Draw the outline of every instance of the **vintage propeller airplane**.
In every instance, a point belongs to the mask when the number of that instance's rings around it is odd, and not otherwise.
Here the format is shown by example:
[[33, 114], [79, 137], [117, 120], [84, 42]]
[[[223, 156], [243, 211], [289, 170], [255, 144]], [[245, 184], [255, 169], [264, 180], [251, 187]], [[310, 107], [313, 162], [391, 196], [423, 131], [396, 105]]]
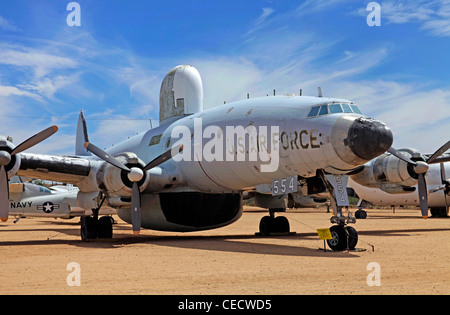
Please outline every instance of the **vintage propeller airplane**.
[[[428, 217], [429, 207], [433, 216], [447, 216], [450, 193], [450, 182], [446, 175], [449, 171], [445, 163], [450, 161], [450, 153], [445, 153], [450, 147], [450, 140], [433, 154], [421, 154], [418, 150], [409, 148], [398, 150], [391, 150], [366, 164], [361, 172], [350, 176], [351, 180], [349, 184], [361, 199], [377, 205], [419, 205], [424, 218]], [[363, 211], [362, 216], [366, 216]]]
[[[160, 95], [160, 126], [130, 138], [104, 151], [90, 142], [84, 117], [81, 113], [76, 144], [76, 157], [45, 155], [21, 152], [47, 137], [48, 133], [40, 134], [16, 147], [4, 138], [0, 145], [1, 178], [0, 183], [1, 218], [7, 219], [8, 215], [6, 204], [8, 199], [7, 176], [20, 175], [75, 184], [80, 190], [77, 196], [78, 207], [94, 210], [93, 216], [83, 218], [81, 230], [82, 239], [112, 236], [112, 225], [98, 217], [98, 211], [103, 202], [116, 209], [120, 218], [132, 224], [133, 230], [137, 235], [142, 227], [157, 230], [186, 232], [218, 228], [235, 222], [242, 214], [242, 193], [258, 185], [273, 181], [291, 185], [294, 181], [286, 182], [286, 178], [294, 176], [307, 185], [317, 185], [330, 191], [334, 210], [331, 245], [334, 250], [356, 246], [357, 232], [346, 224], [353, 222], [353, 217], [343, 215], [342, 208], [348, 201], [345, 196], [346, 175], [358, 169], [365, 163], [386, 152], [392, 146], [393, 138], [391, 130], [383, 123], [362, 115], [356, 105], [346, 99], [287, 95], [248, 99], [227, 104], [203, 111], [203, 85], [198, 71], [193, 66], [178, 66], [170, 71], [163, 80]], [[285, 217], [263, 217], [259, 228], [265, 231], [289, 228]]]
[[73, 217], [72, 211], [77, 211], [76, 204], [78, 189], [68, 190], [53, 191], [46, 187], [28, 182], [24, 182], [20, 177], [18, 179], [9, 183], [9, 205], [10, 209], [9, 214], [17, 218], [13, 223], [17, 223], [22, 217], [47, 217], [68, 219]]
[[[82, 209], [77, 206], [77, 197], [79, 189], [76, 187], [72, 187], [60, 185], [52, 186], [48, 188], [44, 186], [25, 181], [19, 177], [15, 177], [10, 180], [9, 187], [9, 204], [10, 208], [9, 215], [13, 216], [17, 219], [13, 222], [16, 223], [23, 217], [39, 217], [61, 219], [70, 219], [92, 214], [91, 209]], [[112, 215], [116, 213], [113, 208], [102, 207], [101, 212], [102, 215]]]

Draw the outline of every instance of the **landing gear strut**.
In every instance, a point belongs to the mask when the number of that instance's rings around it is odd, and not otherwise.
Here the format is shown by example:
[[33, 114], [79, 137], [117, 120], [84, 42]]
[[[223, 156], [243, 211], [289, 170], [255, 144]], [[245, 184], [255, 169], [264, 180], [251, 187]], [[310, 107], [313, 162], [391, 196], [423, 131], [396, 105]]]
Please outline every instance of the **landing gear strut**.
[[347, 224], [356, 223], [356, 218], [350, 212], [348, 215], [344, 215], [342, 211], [343, 207], [348, 207], [349, 205], [346, 187], [348, 179], [348, 175], [334, 175], [326, 174], [320, 171], [320, 175], [330, 194], [330, 200], [333, 210], [333, 215], [330, 221], [336, 224], [330, 228], [330, 230], [333, 239], [326, 241], [332, 250], [341, 251], [347, 249], [353, 249], [356, 247], [358, 240], [358, 232], [352, 227]]
[[82, 241], [85, 241], [93, 239], [111, 239], [113, 236], [113, 225], [114, 221], [112, 217], [106, 216], [99, 218], [99, 211], [105, 199], [104, 197], [98, 208], [92, 210], [92, 216], [81, 216], [81, 237]]
[[259, 227], [260, 232], [258, 233], [262, 236], [267, 236], [275, 234], [286, 234], [290, 233], [290, 226], [289, 222], [287, 218], [283, 216], [275, 217], [275, 212], [285, 212], [287, 209], [269, 209], [269, 216], [265, 216], [261, 219]]

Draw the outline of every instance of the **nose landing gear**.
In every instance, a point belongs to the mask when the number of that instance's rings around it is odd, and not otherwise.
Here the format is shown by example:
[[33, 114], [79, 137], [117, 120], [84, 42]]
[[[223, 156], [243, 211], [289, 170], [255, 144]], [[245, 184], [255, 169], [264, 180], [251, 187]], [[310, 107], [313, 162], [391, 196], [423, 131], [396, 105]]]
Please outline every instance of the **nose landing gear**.
[[333, 210], [333, 216], [331, 219], [331, 223], [337, 224], [329, 228], [333, 239], [326, 241], [331, 249], [337, 251], [341, 251], [347, 249], [351, 250], [355, 248], [358, 242], [358, 232], [352, 227], [347, 225], [351, 223], [356, 223], [356, 218], [350, 212], [347, 216], [342, 213], [343, 207], [348, 207], [349, 205], [347, 190], [348, 175], [337, 175], [325, 174], [323, 171], [319, 173], [330, 194], [330, 200]]

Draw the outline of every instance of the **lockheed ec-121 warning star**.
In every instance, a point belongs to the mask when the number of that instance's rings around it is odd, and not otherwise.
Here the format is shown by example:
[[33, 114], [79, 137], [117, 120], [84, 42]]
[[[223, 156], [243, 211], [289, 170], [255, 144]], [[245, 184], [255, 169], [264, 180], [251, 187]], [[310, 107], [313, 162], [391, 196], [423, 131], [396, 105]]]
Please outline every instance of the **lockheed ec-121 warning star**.
[[[328, 243], [334, 250], [356, 246], [357, 235], [355, 230], [346, 224], [353, 222], [354, 217], [344, 215], [341, 208], [349, 203], [344, 194], [347, 174], [357, 170], [360, 166], [387, 151], [393, 143], [392, 132], [383, 122], [363, 116], [353, 102], [343, 99], [289, 95], [248, 99], [226, 104], [203, 111], [203, 85], [198, 71], [193, 66], [178, 66], [170, 71], [163, 80], [160, 93], [160, 123], [158, 127], [130, 138], [104, 151], [94, 145], [88, 137], [87, 127], [82, 113], [77, 133], [76, 157], [20, 153], [39, 141], [31, 140], [16, 147], [4, 138], [0, 145], [2, 178], [0, 182], [1, 202], [7, 200], [7, 176], [18, 175], [76, 184], [79, 190], [76, 201], [81, 208], [92, 209], [95, 215], [83, 218], [81, 232], [83, 240], [111, 235], [112, 226], [98, 218], [98, 211], [103, 201], [109, 206], [115, 208], [120, 218], [131, 224], [136, 235], [143, 228], [166, 231], [189, 232], [223, 227], [239, 219], [243, 211], [242, 193], [256, 186], [274, 181], [282, 183], [286, 177], [294, 176], [308, 184], [320, 182], [331, 192], [334, 211], [332, 233], [334, 239]], [[266, 231], [290, 229], [286, 218], [272, 215], [261, 219], [260, 229]], [[0, 214], [1, 218], [7, 218], [8, 212], [2, 207]], [[45, 137], [39, 134], [35, 140], [42, 141]], [[353, 239], [347, 243], [348, 235]]]

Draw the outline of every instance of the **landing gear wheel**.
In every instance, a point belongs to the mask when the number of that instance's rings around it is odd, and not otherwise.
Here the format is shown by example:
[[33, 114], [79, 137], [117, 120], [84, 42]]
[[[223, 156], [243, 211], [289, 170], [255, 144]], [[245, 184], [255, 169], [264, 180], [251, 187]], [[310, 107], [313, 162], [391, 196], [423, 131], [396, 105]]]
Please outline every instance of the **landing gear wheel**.
[[352, 227], [348, 226], [344, 229], [346, 229], [348, 237], [348, 248], [351, 249], [355, 249], [356, 246], [358, 242], [358, 234], [356, 230]]
[[98, 220], [98, 238], [109, 239], [111, 239], [113, 236], [113, 226], [112, 228], [113, 220], [110, 218], [112, 217], [104, 216]]
[[262, 236], [266, 236], [270, 235], [272, 228], [273, 219], [269, 216], [265, 216], [261, 219], [259, 227], [260, 233]]
[[101, 238], [104, 239], [112, 238], [113, 234], [113, 230], [111, 217], [105, 216], [99, 219], [94, 217], [86, 216], [82, 216], [81, 219], [81, 228], [80, 232], [82, 241], [84, 241]]
[[87, 216], [83, 216], [82, 218], [81, 216], [81, 237], [82, 241], [86, 241], [92, 239], [96, 239], [98, 236], [98, 220], [97, 220], [92, 217]]
[[274, 219], [273, 218], [272, 231], [270, 232], [275, 233], [289, 233], [290, 231], [290, 227], [288, 219], [285, 217], [281, 216]]
[[327, 240], [327, 242], [329, 246], [332, 250], [339, 251], [345, 250], [347, 247], [347, 232], [346, 232], [344, 227], [342, 226], [335, 225], [330, 228], [331, 236], [332, 234], [333, 239], [329, 240]]
[[290, 231], [290, 226], [289, 222], [287, 218], [282, 216], [274, 218], [270, 216], [266, 216], [261, 219], [259, 227], [260, 233], [260, 235], [264, 236], [268, 236], [272, 234], [273, 233], [289, 233]]
[[364, 210], [357, 210], [355, 213], [355, 217], [358, 219], [366, 219], [367, 217], [367, 212]]
[[349, 226], [345, 227], [343, 226], [335, 225], [330, 228], [331, 236], [332, 234], [333, 239], [326, 241], [331, 249], [337, 251], [342, 251], [346, 249], [353, 249], [356, 247], [358, 240], [358, 236], [357, 232], [354, 228]]
[[449, 209], [447, 209], [444, 207], [442, 208], [430, 208], [430, 210], [432, 217], [438, 218], [442, 218], [450, 216], [449, 215]]

